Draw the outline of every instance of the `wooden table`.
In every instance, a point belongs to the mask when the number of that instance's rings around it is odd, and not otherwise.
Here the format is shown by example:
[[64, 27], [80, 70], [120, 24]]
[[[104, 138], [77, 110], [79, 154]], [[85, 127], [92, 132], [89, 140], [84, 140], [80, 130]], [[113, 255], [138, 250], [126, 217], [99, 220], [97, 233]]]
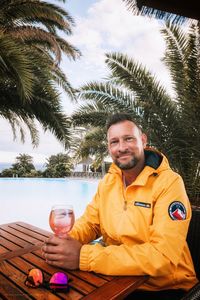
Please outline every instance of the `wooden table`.
[[0, 299], [31, 299], [44, 300], [48, 299], [52, 300], [57, 299], [79, 299], [92, 300], [123, 299], [147, 280], [148, 276], [106, 276], [90, 272], [86, 272], [78, 270], [66, 272], [71, 280], [70, 283], [70, 289], [68, 293], [52, 293], [44, 288], [28, 288], [24, 283], [29, 269], [35, 267], [43, 270], [47, 281], [55, 271], [61, 270], [47, 264], [41, 255], [41, 247], [45, 239], [51, 235], [51, 233], [26, 223], [22, 222], [16, 222], [14, 223], [0, 225]]

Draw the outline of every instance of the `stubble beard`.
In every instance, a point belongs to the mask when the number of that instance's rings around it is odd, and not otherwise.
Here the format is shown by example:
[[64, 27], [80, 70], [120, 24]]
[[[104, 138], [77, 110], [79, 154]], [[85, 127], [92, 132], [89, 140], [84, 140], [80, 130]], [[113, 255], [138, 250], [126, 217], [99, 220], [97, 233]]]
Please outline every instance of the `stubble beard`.
[[114, 162], [121, 170], [129, 170], [133, 168], [137, 165], [138, 161], [138, 159], [134, 157], [135, 158], [133, 158], [127, 163], [121, 163], [117, 160], [118, 159], [114, 160]]

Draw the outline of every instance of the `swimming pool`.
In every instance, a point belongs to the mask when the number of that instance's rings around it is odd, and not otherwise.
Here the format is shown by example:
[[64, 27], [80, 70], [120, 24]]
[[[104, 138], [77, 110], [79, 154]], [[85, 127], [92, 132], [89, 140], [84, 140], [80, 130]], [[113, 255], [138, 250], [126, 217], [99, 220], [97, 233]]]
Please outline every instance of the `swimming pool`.
[[63, 179], [35, 178], [0, 178], [0, 224], [17, 221], [23, 221], [29, 223], [47, 230], [50, 230], [48, 219], [49, 213], [52, 205], [59, 204], [69, 203], [73, 205], [76, 219], [83, 213], [86, 206], [91, 200], [96, 190], [98, 184], [98, 180], [89, 180], [65, 178]]

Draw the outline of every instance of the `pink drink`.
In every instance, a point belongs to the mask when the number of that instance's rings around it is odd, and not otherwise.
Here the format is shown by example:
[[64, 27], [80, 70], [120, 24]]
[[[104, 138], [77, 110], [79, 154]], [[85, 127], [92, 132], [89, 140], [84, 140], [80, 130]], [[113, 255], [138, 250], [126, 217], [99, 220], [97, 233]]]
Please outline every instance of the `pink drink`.
[[67, 235], [67, 234], [72, 228], [74, 224], [75, 216], [74, 218], [74, 213], [72, 208], [70, 208], [62, 206], [54, 206], [51, 211], [49, 219], [49, 223], [51, 228], [54, 232], [54, 233], [60, 237], [63, 237]]

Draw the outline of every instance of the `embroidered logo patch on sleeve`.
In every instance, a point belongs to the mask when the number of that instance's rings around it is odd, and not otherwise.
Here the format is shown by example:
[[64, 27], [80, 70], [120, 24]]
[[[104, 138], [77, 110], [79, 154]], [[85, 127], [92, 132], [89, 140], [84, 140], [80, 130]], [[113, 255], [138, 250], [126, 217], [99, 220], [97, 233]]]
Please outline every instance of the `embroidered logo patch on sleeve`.
[[182, 202], [177, 201], [172, 202], [169, 206], [168, 211], [169, 215], [172, 220], [185, 220], [186, 218], [186, 211], [185, 207]]

